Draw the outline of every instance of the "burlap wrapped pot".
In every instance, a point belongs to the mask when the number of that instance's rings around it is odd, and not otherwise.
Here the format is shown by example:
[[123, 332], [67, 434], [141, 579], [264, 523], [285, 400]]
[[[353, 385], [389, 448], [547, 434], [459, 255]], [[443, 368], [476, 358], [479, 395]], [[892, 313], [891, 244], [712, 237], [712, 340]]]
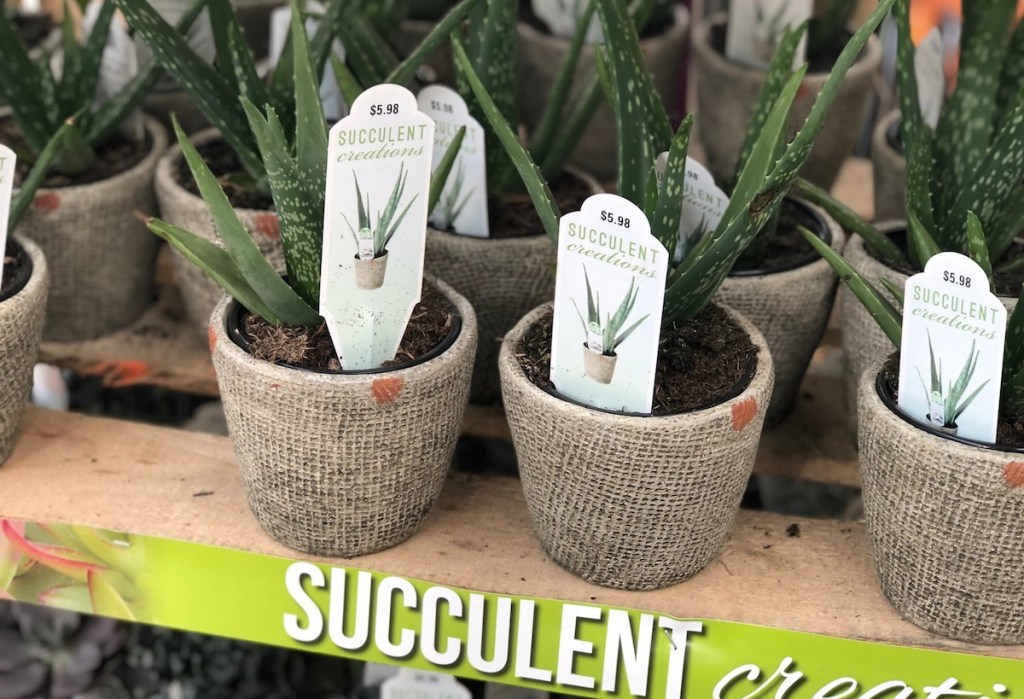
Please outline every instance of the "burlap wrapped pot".
[[526, 499], [536, 533], [547, 554], [567, 570], [596, 585], [635, 590], [663, 588], [693, 576], [719, 554], [735, 517], [752, 468], [773, 383], [773, 364], [763, 337], [752, 324], [737, 313], [730, 312], [759, 350], [757, 366], [749, 385], [739, 395], [709, 409], [666, 417], [637, 417], [596, 410], [556, 397], [533, 384], [522, 371], [515, 352], [526, 331], [550, 312], [550, 303], [531, 312], [506, 336], [499, 358], [503, 393]]
[[347, 557], [373, 552], [398, 544], [412, 535], [426, 517], [442, 488], [456, 444], [467, 399], [473, 356], [477, 339], [475, 314], [470, 304], [448, 286], [438, 282], [439, 289], [454, 304], [462, 323], [453, 342], [433, 357], [409, 367], [362, 373], [321, 373], [272, 364], [252, 357], [231, 339], [226, 330], [233, 301], [226, 298], [214, 309], [210, 331], [214, 363], [230, 432], [253, 514], [267, 533], [290, 548], [314, 554]]
[[[713, 36], [724, 36], [728, 16], [720, 12], [698, 24], [693, 36], [698, 106], [697, 130], [706, 154], [706, 164], [718, 180], [725, 181], [732, 176], [752, 112], [767, 72], [728, 61], [713, 41]], [[852, 152], [858, 137], [872, 91], [874, 79], [881, 65], [882, 49], [877, 37], [872, 36], [859, 59], [847, 73], [808, 160], [801, 172], [806, 178], [826, 189], [831, 188], [844, 161]], [[809, 73], [804, 79], [799, 93], [790, 111], [787, 129], [791, 134], [801, 127], [829, 73]]]
[[[739, 312], [752, 322], [764, 336], [772, 356], [775, 369], [775, 383], [766, 418], [766, 426], [772, 426], [782, 421], [793, 409], [801, 382], [814, 352], [822, 338], [832, 309], [838, 280], [830, 265], [815, 253], [808, 263], [792, 269], [761, 273], [744, 273], [728, 277], [722, 285], [716, 299]], [[803, 200], [791, 199], [793, 203], [808, 210], [819, 221], [818, 232], [836, 252], [842, 253], [846, 238], [843, 229], [823, 210]]]
[[89, 184], [56, 188], [40, 188], [17, 228], [20, 233], [36, 242], [46, 257], [52, 280], [44, 339], [51, 341], [79, 341], [105, 335], [132, 324], [152, 302], [154, 266], [158, 240], [135, 215], [136, 211], [151, 214], [157, 212], [153, 184], [154, 169], [167, 144], [167, 133], [154, 118], [145, 119], [150, 151], [138, 164], [112, 177]]
[[[445, 232], [428, 227], [425, 256], [426, 272], [447, 282], [468, 299], [477, 313], [480, 340], [478, 344], [471, 388], [470, 398], [473, 403], [492, 403], [500, 398], [500, 383], [497, 360], [502, 338], [524, 315], [537, 306], [553, 299], [557, 250], [542, 229], [529, 236], [493, 239], [472, 237]], [[602, 191], [596, 180], [584, 173], [571, 169], [570, 174], [585, 181], [595, 194]]]
[[0, 388], [0, 464], [6, 461], [14, 446], [16, 432], [29, 397], [32, 384], [33, 368], [38, 356], [38, 350], [45, 318], [49, 281], [49, 275], [45, 259], [38, 246], [21, 236], [15, 236], [10, 242], [23, 249], [31, 263], [31, 271], [22, 288], [12, 287], [8, 296], [0, 296]]
[[876, 381], [883, 357], [878, 357], [860, 381], [859, 434], [860, 469], [867, 527], [882, 591], [902, 617], [932, 632], [972, 643], [999, 644], [1024, 644], [1024, 601], [1020, 570], [1024, 569], [1024, 450], [1007, 451], [942, 436], [897, 414], [894, 403], [883, 403]]
[[900, 117], [900, 110], [894, 110], [880, 120], [873, 133], [871, 156], [873, 172], [875, 215], [875, 221], [885, 221], [905, 218], [906, 176], [906, 161], [902, 151], [893, 146], [894, 141], [897, 136]]
[[[179, 145], [173, 145], [156, 167], [155, 187], [162, 218], [169, 222], [219, 245], [219, 238], [212, 218], [202, 198], [179, 185], [174, 173], [184, 158]], [[205, 334], [211, 313], [223, 295], [221, 287], [177, 252], [173, 258], [175, 275], [190, 322], [198, 334]], [[280, 241], [279, 222], [276, 212], [253, 209], [234, 209], [237, 215], [263, 253], [280, 272], [284, 269], [283, 249]], [[216, 129], [208, 129], [189, 138], [196, 147], [221, 137]]]
[[[563, 64], [569, 47], [569, 40], [549, 34], [522, 20], [518, 25], [519, 87], [520, 118], [531, 131], [538, 125], [548, 102], [550, 91]], [[645, 64], [667, 109], [674, 109], [680, 73], [689, 42], [690, 16], [685, 7], [677, 4], [674, 9], [674, 22], [662, 32], [641, 41]], [[617, 175], [616, 128], [614, 116], [607, 105], [602, 103], [578, 143], [571, 159], [572, 163], [603, 181], [614, 179]], [[572, 83], [569, 104], [573, 104], [595, 72], [594, 46], [586, 44], [581, 52]]]

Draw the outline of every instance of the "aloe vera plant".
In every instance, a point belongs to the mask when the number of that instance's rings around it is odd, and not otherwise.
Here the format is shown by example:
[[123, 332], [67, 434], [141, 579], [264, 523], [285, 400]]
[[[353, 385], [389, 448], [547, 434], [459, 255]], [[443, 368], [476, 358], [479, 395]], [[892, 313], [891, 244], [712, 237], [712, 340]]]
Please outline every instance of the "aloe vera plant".
[[[777, 98], [758, 120], [757, 136], [743, 155], [730, 201], [718, 226], [694, 245], [680, 263], [669, 270], [662, 323], [669, 325], [694, 317], [708, 304], [739, 256], [777, 212], [807, 158], [841, 82], [894, 0], [882, 0], [865, 25], [860, 28], [843, 50], [803, 126], [790, 143], [783, 141], [785, 121], [806, 69], [797, 70], [785, 80]], [[686, 155], [692, 118], [685, 119], [675, 134], [643, 63], [638, 37], [622, 0], [599, 0], [599, 9], [607, 44], [599, 54], [598, 68], [617, 119], [619, 158], [618, 193], [639, 206], [647, 214], [653, 235], [669, 250], [675, 250], [680, 218]], [[474, 70], [460, 41], [453, 40], [454, 54], [501, 142], [511, 155], [550, 237], [557, 239], [560, 213], [541, 172], [507, 124]], [[666, 170], [659, 183], [653, 168], [658, 154], [668, 151]]]
[[[160, 68], [152, 65], [141, 71], [123, 89], [101, 104], [96, 104], [103, 55], [115, 9], [114, 0], [104, 0], [92, 31], [83, 44], [76, 39], [70, 13], [65, 13], [62, 29], [63, 70], [57, 75], [51, 67], [48, 56], [34, 62], [18, 39], [14, 25], [5, 13], [0, 13], [0, 101], [9, 105], [28, 149], [21, 157], [34, 160], [39, 157], [54, 134], [61, 132], [62, 140], [59, 156], [52, 164], [53, 169], [69, 176], [88, 171], [95, 162], [97, 149], [114, 135], [124, 120], [138, 105], [161, 74]], [[202, 9], [205, 0], [197, 0], [170, 32], [178, 36], [190, 27]]]
[[343, 217], [351, 232], [358, 246], [360, 259], [372, 259], [384, 254], [388, 245], [416, 198], [415, 194], [400, 212], [398, 208], [401, 204], [405, 189], [407, 176], [403, 166], [400, 171], [385, 207], [377, 215], [376, 222], [371, 219], [371, 206], [368, 193], [364, 200], [357, 176], [353, 173], [355, 192], [358, 204], [358, 229], [353, 228], [347, 217]]
[[968, 396], [964, 397], [975, 372], [980, 351], [976, 351], [974, 341], [965, 362], [955, 381], [949, 381], [944, 388], [942, 378], [942, 358], [936, 359], [929, 333], [928, 339], [930, 366], [930, 382], [927, 386], [918, 368], [918, 376], [931, 409], [927, 418], [938, 426], [948, 428], [955, 428], [957, 419], [973, 402], [989, 381], [985, 381]]
[[466, 184], [464, 167], [460, 164], [456, 169], [451, 185], [442, 196], [436, 209], [431, 210], [438, 221], [438, 225], [442, 230], [452, 225], [459, 216], [475, 190], [475, 187], [464, 192]]
[[587, 338], [587, 345], [592, 351], [609, 356], [614, 356], [617, 348], [650, 316], [645, 315], [627, 327], [624, 327], [629, 320], [636, 302], [638, 291], [635, 287], [635, 280], [632, 280], [629, 288], [614, 313], [606, 313], [602, 322], [599, 293], [592, 290], [585, 265], [584, 274], [587, 293], [587, 315], [585, 319], [577, 305], [573, 302]]

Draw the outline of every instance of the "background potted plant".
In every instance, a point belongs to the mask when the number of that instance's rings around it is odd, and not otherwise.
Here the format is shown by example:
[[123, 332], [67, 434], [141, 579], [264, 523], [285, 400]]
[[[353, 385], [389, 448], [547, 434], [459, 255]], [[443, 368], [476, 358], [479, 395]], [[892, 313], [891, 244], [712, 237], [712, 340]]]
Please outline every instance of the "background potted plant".
[[[328, 337], [329, 357], [314, 351], [328, 334], [318, 311], [327, 159], [327, 133], [313, 61], [297, 5], [293, 3], [292, 41], [295, 94], [294, 138], [285, 139], [281, 117], [269, 104], [263, 112], [244, 96], [240, 97], [267, 170], [269, 185], [281, 218], [281, 236], [287, 268], [287, 283], [263, 256], [208, 167], [184, 134], [178, 131], [179, 144], [215, 222], [224, 248], [172, 224], [151, 219], [148, 226], [230, 292], [210, 318], [210, 341], [225, 411], [253, 513], [266, 531], [290, 547], [317, 554], [351, 556], [390, 547], [414, 533], [441, 490], [455, 446], [466, 400], [476, 339], [474, 309], [448, 286], [438, 282], [432, 308], [445, 322], [435, 324], [436, 341], [411, 361], [367, 371], [341, 372]], [[292, 341], [261, 343], [264, 335]], [[420, 306], [426, 308], [429, 287]]]
[[[672, 352], [695, 350], [710, 333], [704, 324], [715, 318], [730, 335], [710, 351], [710, 366], [742, 366], [738, 378], [704, 404], [690, 405], [680, 414], [639, 416], [595, 410], [575, 404], [538, 385], [530, 376], [544, 375], [544, 333], [550, 325], [550, 310], [542, 306], [529, 314], [505, 337], [500, 358], [503, 394], [527, 500], [536, 531], [546, 551], [556, 562], [593, 583], [631, 589], [661, 588], [696, 574], [718, 554], [727, 536], [751, 471], [773, 381], [772, 360], [760, 332], [740, 315], [708, 306], [742, 251], [776, 213], [812, 146], [840, 83], [839, 70], [827, 82], [804, 128], [787, 144], [782, 140], [786, 117], [800, 84], [800, 71], [786, 82], [741, 173], [720, 225], [700, 240], [683, 260], [669, 269], [663, 312], [661, 374], [693, 380], [693, 364], [672, 364]], [[646, 212], [655, 236], [671, 251], [678, 235], [690, 118], [673, 134], [641, 59], [638, 39], [621, 0], [599, 0], [607, 46], [598, 63], [605, 66], [618, 122], [620, 170], [618, 192]], [[509, 149], [551, 237], [557, 236], [559, 212], [528, 154], [502, 119], [457, 41], [453, 50], [503, 144]], [[851, 63], [893, 1], [884, 0], [844, 50], [840, 63]], [[652, 174], [657, 154], [668, 151], [668, 161], [660, 187]], [[722, 357], [742, 347], [742, 360]]]
[[874, 221], [881, 222], [905, 219], [906, 177], [906, 163], [900, 131], [900, 113], [898, 109], [889, 112], [881, 118], [873, 131], [871, 153], [874, 200]]
[[[705, 151], [709, 168], [716, 177], [725, 178], [738, 159], [746, 123], [768, 74], [764, 70], [738, 64], [726, 58], [725, 49], [728, 15], [721, 13], [703, 19], [695, 28], [693, 44], [697, 86], [698, 114], [713, 116], [698, 123], [698, 134]], [[875, 77], [881, 65], [882, 51], [877, 38], [872, 38], [846, 76], [829, 117], [802, 174], [809, 180], [825, 189], [830, 189], [844, 161], [851, 153], [859, 133]], [[808, 29], [807, 53], [809, 70], [790, 116], [788, 129], [793, 132], [805, 121], [813, 103], [813, 98], [821, 89], [834, 65], [839, 50], [849, 36], [848, 20], [856, 5], [855, 0], [832, 0]], [[754, 4], [743, 2], [733, 4], [731, 12], [754, 12]]]

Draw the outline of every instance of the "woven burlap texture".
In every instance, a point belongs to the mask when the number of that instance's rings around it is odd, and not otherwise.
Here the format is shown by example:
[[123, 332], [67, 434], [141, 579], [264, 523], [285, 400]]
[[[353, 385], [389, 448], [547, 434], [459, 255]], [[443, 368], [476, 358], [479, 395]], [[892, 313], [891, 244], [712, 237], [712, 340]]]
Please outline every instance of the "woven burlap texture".
[[1024, 642], [1024, 497], [1024, 453], [970, 446], [929, 434], [905, 421], [881, 402], [874, 384], [884, 356], [880, 357], [864, 374], [860, 384], [859, 453], [864, 505], [868, 532], [883, 594], [904, 618], [932, 632], [969, 642], [992, 644], [1018, 644]]
[[[772, 274], [727, 278], [720, 288], [716, 300], [740, 312], [758, 328], [764, 336], [772, 356], [775, 369], [775, 383], [766, 418], [766, 426], [772, 426], [782, 421], [793, 409], [801, 382], [814, 352], [822, 338], [833, 306], [838, 279], [831, 267], [825, 260], [819, 258], [807, 265], [791, 270]], [[841, 227], [821, 209], [805, 201], [799, 200], [818, 216], [830, 235], [832, 248], [841, 254], [847, 237]]]
[[466, 404], [477, 333], [472, 305], [441, 282], [438, 287], [454, 304], [462, 318], [462, 330], [452, 346], [437, 357], [410, 368], [371, 374], [330, 375], [278, 366], [252, 358], [225, 335], [228, 298], [219, 304], [212, 319], [213, 359], [230, 432], [253, 514], [267, 533], [292, 549], [321, 555], [352, 556], [379, 551], [404, 541], [417, 530], [441, 491], [452, 458]]
[[[879, 326], [844, 284], [839, 292], [843, 348], [845, 357], [844, 378], [846, 401], [852, 429], [856, 430], [858, 385], [863, 372], [881, 357], [888, 356], [895, 348]], [[863, 240], [858, 236], [852, 236], [844, 252], [844, 259], [867, 279], [873, 282], [883, 277], [902, 289], [908, 276], [885, 265], [868, 253]], [[902, 221], [883, 222], [875, 226], [884, 234], [906, 229], [906, 224]], [[1009, 311], [1015, 306], [1016, 298], [999, 297]]]
[[731, 312], [759, 349], [756, 372], [749, 386], [738, 396], [707, 410], [667, 417], [635, 417], [594, 410], [557, 398], [534, 385], [524, 374], [516, 357], [516, 348], [527, 329], [550, 311], [550, 303], [528, 314], [506, 337], [500, 356], [502, 388], [526, 500], [537, 536], [548, 555], [562, 567], [592, 583], [615, 588], [639, 590], [663, 588], [693, 576], [717, 556], [724, 545], [751, 472], [773, 383], [773, 367], [764, 339], [750, 322]]
[[906, 162], [903, 154], [892, 147], [887, 137], [887, 133], [893, 123], [899, 122], [900, 114], [899, 110], [894, 110], [880, 120], [873, 131], [871, 156], [873, 173], [875, 216], [873, 220], [884, 221], [905, 219], [906, 173]]
[[[706, 164], [718, 180], [724, 181], [731, 178], [766, 72], [728, 61], [711, 43], [713, 27], [724, 35], [727, 15], [720, 13], [697, 25], [692, 39], [697, 85], [697, 131], [706, 154]], [[872, 36], [863, 53], [847, 74], [807, 162], [800, 173], [826, 190], [831, 188], [845, 159], [852, 154], [869, 104], [875, 78], [881, 65], [882, 49], [876, 37]], [[828, 77], [828, 73], [814, 73], [806, 75], [789, 115], [787, 133], [794, 133], [802, 126], [820, 90]], [[698, 115], [711, 115], [703, 119]]]
[[[173, 145], [159, 162], [156, 172], [156, 191], [162, 218], [211, 242], [220, 243], [213, 220], [202, 198], [193, 194], [178, 184], [175, 174], [183, 158], [179, 145]], [[198, 334], [205, 335], [212, 311], [224, 295], [223, 289], [184, 257], [175, 252], [173, 265], [176, 279], [181, 292], [188, 318]], [[279, 272], [285, 270], [284, 257], [280, 239], [278, 218], [275, 212], [250, 209], [234, 209], [237, 215], [261, 250]], [[189, 138], [196, 147], [221, 137], [216, 129], [207, 129]]]
[[32, 274], [24, 288], [12, 297], [0, 302], [0, 401], [0, 464], [6, 461], [14, 446], [16, 433], [31, 391], [33, 368], [37, 360], [42, 331], [46, 315], [47, 298], [50, 280], [46, 261], [39, 247], [20, 235], [14, 238], [27, 252], [33, 265]]
[[[519, 88], [520, 117], [530, 131], [539, 124], [549, 99], [549, 94], [568, 51], [569, 40], [553, 36], [525, 22], [518, 23]], [[691, 17], [685, 7], [678, 5], [674, 9], [674, 23], [662, 33], [642, 40], [641, 47], [645, 64], [667, 109], [674, 110], [679, 79], [679, 71], [688, 48]], [[603, 181], [615, 179], [617, 173], [616, 128], [614, 116], [607, 104], [601, 103], [571, 156], [572, 163]], [[594, 46], [584, 45], [575, 71], [569, 98], [570, 104], [574, 103], [595, 72]]]
[[[468, 299], [477, 313], [480, 340], [478, 345], [470, 396], [473, 403], [493, 403], [501, 397], [497, 361], [502, 338], [524, 315], [541, 304], [553, 299], [557, 249], [541, 229], [534, 235], [514, 238], [488, 239], [453, 234], [428, 228], [425, 256], [425, 268], [428, 273], [445, 281]], [[600, 185], [589, 175], [570, 169], [573, 175], [586, 181], [595, 194], [601, 191]]]
[[74, 341], [90, 339], [105, 335], [132, 324], [153, 301], [153, 279], [158, 239], [134, 213], [139, 212], [151, 215], [157, 213], [153, 185], [154, 170], [167, 145], [167, 133], [154, 118], [146, 117], [146, 130], [153, 146], [143, 160], [132, 168], [105, 180], [85, 185], [50, 189], [40, 188], [17, 228], [18, 232], [36, 242], [46, 257], [52, 279], [44, 339], [51, 341]]

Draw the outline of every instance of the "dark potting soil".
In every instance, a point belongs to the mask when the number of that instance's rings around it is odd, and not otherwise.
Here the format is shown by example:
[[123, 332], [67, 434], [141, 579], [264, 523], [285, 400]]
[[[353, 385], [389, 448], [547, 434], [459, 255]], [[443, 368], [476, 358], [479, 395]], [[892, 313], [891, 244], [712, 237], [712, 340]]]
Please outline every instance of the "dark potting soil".
[[784, 200], [780, 209], [778, 224], [774, 230], [760, 233], [751, 247], [737, 261], [733, 268], [734, 272], [757, 270], [771, 271], [790, 269], [818, 260], [818, 256], [816, 252], [797, 229], [801, 226], [817, 233], [821, 222], [807, 209], [789, 200]]
[[[220, 139], [216, 139], [196, 146], [197, 151], [224, 188], [230, 202], [234, 208], [274, 211], [275, 207], [272, 199], [269, 195], [237, 185], [230, 181], [230, 176], [245, 171], [237, 155], [227, 142]], [[177, 183], [192, 194], [200, 196], [199, 189], [185, 160], [182, 156], [175, 163], [173, 174]]]
[[48, 14], [23, 14], [19, 13], [14, 15], [14, 24], [17, 35], [23, 46], [29, 49], [35, 48], [48, 36], [55, 26]]
[[[96, 149], [96, 158], [92, 168], [87, 172], [71, 176], [53, 172], [44, 179], [41, 188], [59, 188], [84, 185], [108, 179], [132, 168], [142, 161], [152, 148], [152, 140], [147, 132], [144, 142], [134, 142], [117, 133]], [[0, 119], [0, 142], [5, 143], [17, 153], [29, 152], [29, 148], [25, 142], [20, 129], [12, 118]], [[15, 172], [15, 183], [19, 184], [30, 174], [32, 163], [27, 160], [19, 157]]]
[[[757, 366], [758, 352], [748, 335], [717, 306], [708, 307], [695, 318], [664, 330], [659, 346], [653, 408], [653, 416], [666, 416], [704, 409], [721, 403], [739, 394], [750, 381]], [[553, 314], [548, 313], [527, 331], [516, 350], [518, 361], [528, 379], [542, 390], [558, 393], [550, 380], [550, 370]]]
[[[1024, 447], [1024, 415], [1009, 416], [1005, 415], [1001, 411], [998, 418], [996, 446], [1015, 449]], [[885, 387], [891, 394], [893, 401], [898, 401], [899, 377], [899, 353], [894, 353], [887, 359], [882, 369], [882, 376]]]
[[[488, 208], [491, 238], [515, 238], [543, 234], [544, 227], [528, 193], [511, 193], [489, 199]], [[551, 189], [560, 210], [564, 212], [578, 211], [584, 202], [593, 192], [590, 186], [581, 179], [564, 173], [551, 183]]]
[[[658, 7], [653, 8], [650, 18], [640, 33], [641, 40], [657, 36], [667, 31], [673, 25], [673, 16], [670, 4], [660, 12]], [[546, 34], [550, 34], [550, 30], [546, 22], [539, 18], [534, 11], [531, 2], [519, 2], [519, 20]]]
[[[250, 353], [256, 358], [317, 371], [342, 369], [325, 323], [315, 328], [272, 324], [254, 314], [243, 312], [241, 330], [250, 347]], [[412, 361], [425, 355], [440, 345], [449, 336], [454, 320], [454, 306], [433, 286], [424, 282], [421, 301], [416, 305], [395, 358], [385, 363], [385, 367]]]
[[[852, 33], [844, 32], [841, 36], [841, 40], [812, 55], [807, 56], [808, 74], [821, 73], [827, 73], [831, 71], [843, 49], [852, 37]], [[721, 23], [711, 26], [710, 39], [712, 48], [725, 57], [727, 24]]]
[[25, 255], [18, 249], [8, 243], [3, 258], [3, 263], [2, 286], [0, 286], [0, 298], [6, 298], [9, 289], [11, 289], [18, 280], [21, 271], [26, 263]]

